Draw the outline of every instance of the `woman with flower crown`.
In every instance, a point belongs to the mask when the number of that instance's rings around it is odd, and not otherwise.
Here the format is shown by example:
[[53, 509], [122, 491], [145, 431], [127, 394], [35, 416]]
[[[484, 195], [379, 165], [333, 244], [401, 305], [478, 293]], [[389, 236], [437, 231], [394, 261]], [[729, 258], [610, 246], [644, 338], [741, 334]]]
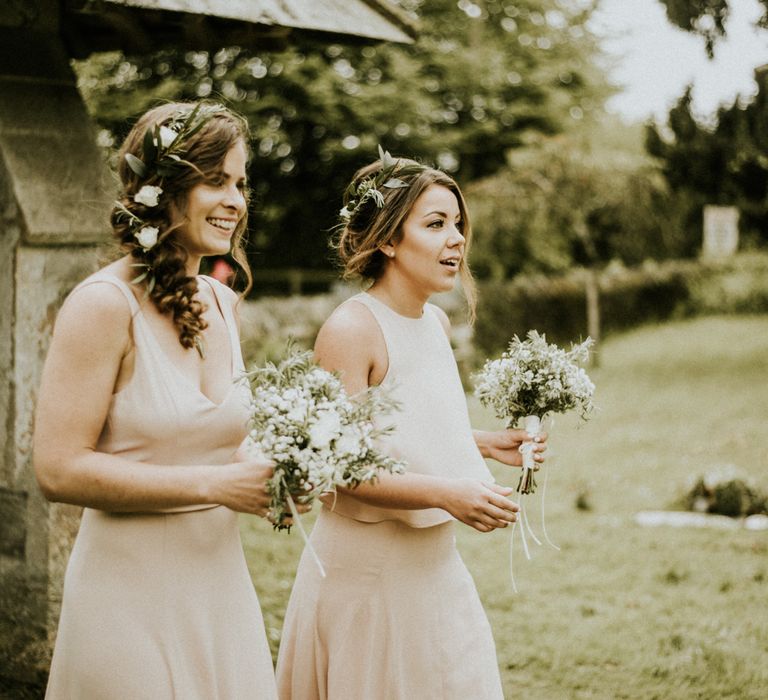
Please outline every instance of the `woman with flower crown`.
[[125, 255], [82, 282], [67, 298], [60, 311], [45, 366], [37, 406], [34, 459], [38, 482], [48, 500], [84, 506], [81, 524], [66, 570], [60, 621], [46, 698], [75, 700], [127, 698], [203, 700], [275, 697], [274, 675], [260, 608], [245, 561], [238, 532], [237, 511], [265, 515], [270, 501], [265, 487], [273, 466], [238, 449], [246, 436], [249, 396], [248, 384], [237, 380], [243, 370], [235, 308], [237, 295], [216, 280], [198, 274], [202, 257], [232, 253], [251, 282], [241, 243], [247, 220], [246, 174], [248, 129], [243, 119], [220, 105], [176, 103], [157, 107], [144, 114], [130, 131], [119, 154], [120, 195], [110, 222]]
[[[338, 307], [319, 331], [314, 351], [320, 365], [339, 373], [350, 395], [377, 384], [387, 388], [401, 408], [390, 420], [396, 427], [382, 448], [407, 464], [405, 475], [382, 474], [376, 482], [341, 492], [325, 501], [310, 538], [325, 571], [325, 578], [306, 551], [300, 562], [285, 621], [277, 667], [278, 690], [281, 700], [427, 700], [493, 700], [503, 697], [491, 631], [472, 580], [455, 547], [454, 520], [486, 533], [514, 522], [518, 506], [508, 498], [513, 489], [495, 484], [482, 456], [520, 466], [523, 431], [472, 432], [458, 371], [448, 338], [449, 324], [445, 313], [427, 301], [435, 293], [451, 290], [459, 276], [472, 310], [473, 286], [466, 260], [471, 234], [464, 198], [454, 180], [442, 172], [381, 152], [379, 160], [357, 172], [346, 192], [337, 249], [346, 273], [368, 279], [370, 286]], [[544, 436], [535, 448], [538, 462], [546, 445]]]

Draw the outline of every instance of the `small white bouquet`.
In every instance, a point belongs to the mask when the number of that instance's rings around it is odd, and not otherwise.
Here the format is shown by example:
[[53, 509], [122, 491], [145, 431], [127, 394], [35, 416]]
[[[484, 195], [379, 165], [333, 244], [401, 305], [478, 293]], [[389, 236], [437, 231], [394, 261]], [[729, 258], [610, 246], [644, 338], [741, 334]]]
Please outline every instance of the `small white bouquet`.
[[[586, 361], [593, 342], [591, 338], [567, 351], [547, 342], [545, 336], [532, 329], [524, 341], [515, 336], [500, 359], [487, 361], [477, 378], [476, 393], [482, 404], [495, 410], [497, 417], [504, 420], [509, 429], [523, 419], [525, 430], [535, 436], [540, 430], [541, 419], [546, 415], [577, 409], [586, 420], [593, 409], [594, 385], [584, 370], [577, 365]], [[517, 491], [523, 494], [532, 493], [536, 487], [531, 443], [526, 443], [520, 448], [524, 458], [523, 469]]]
[[[507, 428], [512, 428], [521, 420], [526, 431], [534, 437], [540, 432], [542, 419], [547, 415], [577, 409], [586, 420], [593, 409], [594, 384], [578, 363], [587, 361], [593, 341], [591, 337], [567, 351], [547, 342], [545, 336], [532, 329], [524, 341], [515, 336], [499, 359], [487, 361], [477, 376], [476, 393], [482, 404], [495, 410], [496, 416], [505, 421]], [[536, 487], [533, 442], [522, 443], [519, 449], [523, 457], [522, 472], [516, 490], [521, 494], [519, 515], [521, 538], [526, 558], [531, 559], [525, 534], [526, 530], [537, 544], [541, 544], [529, 524], [523, 496], [534, 492]], [[554, 549], [560, 549], [549, 538], [546, 528], [544, 506], [546, 487], [546, 472], [541, 497], [541, 518], [544, 538]], [[510, 573], [513, 590], [517, 592], [512, 562], [512, 551], [517, 520], [513, 526], [510, 541]]]
[[306, 505], [322, 494], [335, 491], [336, 487], [355, 487], [361, 483], [374, 481], [379, 471], [402, 474], [405, 464], [376, 450], [377, 439], [392, 432], [392, 427], [378, 427], [377, 419], [397, 408], [396, 404], [380, 389], [372, 388], [352, 399], [347, 395], [339, 378], [315, 364], [310, 351], [298, 351], [289, 346], [286, 357], [277, 364], [268, 363], [247, 373], [252, 391], [249, 435], [255, 447], [276, 464], [269, 486], [271, 498], [271, 519], [276, 529], [289, 529], [284, 520], [292, 515], [296, 517], [293, 501]]

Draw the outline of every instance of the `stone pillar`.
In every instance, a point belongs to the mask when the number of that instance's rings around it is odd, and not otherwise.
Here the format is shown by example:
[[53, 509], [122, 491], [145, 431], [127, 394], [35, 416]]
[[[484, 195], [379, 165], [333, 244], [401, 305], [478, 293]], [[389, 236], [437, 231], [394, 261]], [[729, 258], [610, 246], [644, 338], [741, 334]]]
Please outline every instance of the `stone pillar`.
[[63, 572], [80, 516], [79, 508], [47, 504], [36, 486], [31, 459], [34, 408], [42, 366], [56, 314], [64, 297], [78, 281], [94, 270], [108, 238], [107, 220], [113, 186], [93, 137], [93, 131], [65, 51], [54, 27], [30, 23], [24, 15], [35, 2], [7, 5], [0, 14], [0, 262], [0, 457], [0, 690], [19, 687], [13, 683], [42, 684], [46, 677], [59, 613]]

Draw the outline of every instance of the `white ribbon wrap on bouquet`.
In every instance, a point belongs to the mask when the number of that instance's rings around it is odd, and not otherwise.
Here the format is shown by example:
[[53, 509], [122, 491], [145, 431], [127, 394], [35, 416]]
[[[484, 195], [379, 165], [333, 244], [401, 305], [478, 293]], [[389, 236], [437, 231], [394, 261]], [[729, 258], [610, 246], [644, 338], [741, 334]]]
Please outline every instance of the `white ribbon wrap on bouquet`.
[[[522, 471], [520, 485], [528, 484], [537, 468], [534, 457], [534, 443], [533, 439], [540, 435], [542, 427], [542, 422], [540, 416], [530, 415], [523, 419], [524, 429], [532, 436], [532, 440], [524, 442], [519, 448], [522, 458]], [[514, 591], [518, 590], [515, 581], [513, 567], [513, 549], [515, 530], [520, 521], [520, 527], [521, 539], [525, 555], [527, 559], [531, 558], [526, 537], [526, 531], [537, 545], [542, 544], [533, 531], [529, 523], [524, 500], [526, 495], [518, 486], [520, 508], [517, 521], [513, 525], [512, 532], [510, 538], [510, 569], [512, 586]], [[544, 537], [547, 543], [555, 549], [560, 549], [550, 539], [547, 533], [545, 519], [545, 508], [544, 501], [546, 490], [548, 470], [544, 470], [544, 482], [541, 493], [541, 508], [542, 526]]]
[[[523, 484], [526, 480], [530, 472], [535, 471], [535, 463], [533, 450], [534, 446], [533, 439], [522, 444], [519, 449], [523, 458], [522, 470], [523, 468]], [[524, 429], [534, 438], [540, 434], [541, 430], [541, 420], [539, 416], [531, 415], [524, 418]]]

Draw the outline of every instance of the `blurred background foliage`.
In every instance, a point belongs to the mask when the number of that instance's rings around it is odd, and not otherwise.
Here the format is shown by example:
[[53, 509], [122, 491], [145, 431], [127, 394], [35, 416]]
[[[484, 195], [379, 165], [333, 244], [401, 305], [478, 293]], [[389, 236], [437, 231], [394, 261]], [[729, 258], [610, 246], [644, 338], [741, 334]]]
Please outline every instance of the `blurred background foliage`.
[[737, 101], [733, 105], [721, 107], [710, 124], [698, 123], [691, 111], [691, 88], [687, 90], [671, 110], [666, 127], [662, 128], [652, 124], [647, 126], [647, 150], [658, 159], [663, 174], [678, 206], [690, 239], [694, 241], [701, 229], [701, 209], [706, 204], [733, 205], [740, 209], [741, 247], [764, 247], [768, 242], [768, 65], [756, 70], [757, 94], [749, 101]]
[[[472, 265], [479, 278], [498, 282], [518, 274], [561, 273], [574, 266], [637, 265], [644, 260], [695, 257], [701, 248], [701, 210], [705, 203], [736, 204], [741, 210], [742, 239], [748, 248], [766, 245], [768, 165], [768, 107], [764, 72], [756, 98], [722, 108], [706, 125], [693, 118], [689, 89], [670, 112], [668, 124], [628, 125], [604, 112], [604, 101], [616, 90], [607, 79], [608, 62], [588, 22], [600, 0], [400, 0], [399, 6], [421, 19], [421, 34], [414, 45], [343, 46], [307, 43], [281, 51], [254, 51], [232, 46], [214, 53], [161, 50], [143, 59], [106, 53], [76, 63], [80, 88], [101, 131], [100, 142], [111, 154], [137, 116], [158, 101], [207, 97], [224, 101], [250, 118], [254, 155], [249, 174], [254, 197], [249, 255], [256, 271], [296, 268], [334, 274], [327, 242], [340, 205], [341, 193], [354, 170], [372, 159], [379, 143], [396, 155], [412, 156], [452, 173], [468, 193], [475, 231]], [[664, 0], [671, 21], [716, 43], [729, 7], [726, 0]], [[260, 293], [271, 291], [265, 274], [257, 286]]]
[[161, 51], [144, 59], [115, 54], [98, 55], [76, 64], [80, 88], [97, 123], [102, 127], [101, 141], [106, 147], [119, 143], [130, 125], [126, 118], [139, 114], [159, 100], [211, 97], [224, 100], [250, 118], [255, 155], [249, 174], [254, 195], [251, 254], [256, 267], [328, 268], [327, 231], [335, 224], [343, 188], [354, 171], [375, 156], [378, 142], [394, 154], [415, 156], [453, 173], [463, 184], [493, 174], [506, 165], [506, 151], [528, 143], [531, 137], [561, 133], [598, 112], [611, 90], [600, 67], [601, 56], [596, 39], [587, 27], [592, 8], [584, 3], [538, 0], [467, 2], [452, 0], [409, 1], [400, 3], [420, 17], [423, 29], [415, 45], [352, 46], [309, 44], [279, 52], [254, 52], [231, 46], [216, 53]]
[[690, 240], [680, 226], [678, 209], [659, 168], [642, 150], [642, 126], [627, 126], [619, 120], [605, 117], [598, 122], [592, 121], [559, 136], [544, 138], [509, 153], [507, 166], [494, 175], [470, 184], [467, 192], [472, 212], [477, 244], [472, 255], [473, 268], [481, 279], [504, 280], [521, 273], [561, 273], [576, 265], [588, 267], [599, 266], [615, 260], [627, 265], [636, 265], [647, 259], [663, 259], [694, 254], [700, 241], [700, 231]]
[[[682, 29], [704, 37], [706, 50], [711, 58], [714, 54], [717, 41], [726, 34], [726, 22], [728, 18], [733, 0], [658, 0], [665, 8], [669, 22]], [[758, 4], [762, 6], [762, 14], [758, 20], [757, 25], [764, 28], [768, 28], [768, 0], [757, 0]]]

